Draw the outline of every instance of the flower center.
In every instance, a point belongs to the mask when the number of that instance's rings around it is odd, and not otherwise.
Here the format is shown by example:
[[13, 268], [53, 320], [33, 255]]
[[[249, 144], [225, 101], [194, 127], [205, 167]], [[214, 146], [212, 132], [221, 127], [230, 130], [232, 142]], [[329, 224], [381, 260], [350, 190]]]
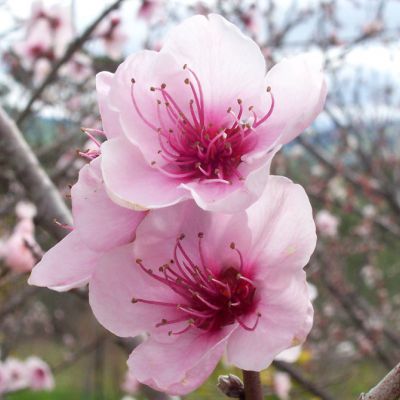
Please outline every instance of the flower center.
[[254, 132], [256, 128], [268, 120], [274, 109], [274, 99], [270, 87], [266, 88], [271, 97], [271, 104], [268, 112], [259, 119], [252, 105], [245, 111], [242, 99], [237, 99], [236, 113], [232, 106], [227, 109], [227, 114], [231, 117], [229, 122], [221, 123], [217, 126], [207, 121], [203, 90], [199, 79], [195, 72], [185, 65], [184, 70], [188, 71], [189, 77], [183, 81], [189, 88], [190, 99], [188, 104], [182, 106], [171, 94], [165, 83], [158, 87], [151, 87], [150, 91], [157, 93], [157, 120], [152, 122], [147, 119], [140, 109], [135, 96], [135, 79], [131, 79], [131, 101], [137, 113], [144, 123], [157, 134], [160, 147], [158, 154], [162, 162], [152, 161], [151, 165], [169, 177], [189, 180], [198, 179], [204, 182], [217, 182], [230, 184], [234, 177], [242, 179], [238, 169], [243, 155], [254, 149], [257, 141]]
[[[182, 245], [183, 234], [177, 239], [173, 253], [173, 259], [159, 268], [160, 274], [155, 274], [152, 269], [146, 268], [141, 259], [135, 260], [140, 268], [148, 275], [162, 284], [167, 286], [181, 297], [182, 301], [176, 303], [172, 303], [133, 297], [132, 303], [144, 303], [162, 307], [174, 307], [180, 311], [181, 316], [172, 320], [162, 319], [155, 327], [187, 322], [187, 325], [182, 329], [177, 331], [169, 330], [169, 336], [183, 333], [194, 327], [207, 331], [216, 331], [227, 325], [237, 322], [246, 330], [253, 331], [257, 326], [261, 314], [255, 311], [256, 303], [254, 299], [256, 290], [255, 284], [241, 273], [243, 266], [243, 256], [232, 242], [231, 249], [237, 252], [239, 260], [239, 267], [228, 266], [219, 274], [214, 273], [205, 265], [202, 244], [203, 233], [199, 233], [198, 249], [201, 262], [199, 266], [194, 263]], [[248, 326], [241, 318], [246, 315], [255, 312], [255, 321], [252, 326]]]

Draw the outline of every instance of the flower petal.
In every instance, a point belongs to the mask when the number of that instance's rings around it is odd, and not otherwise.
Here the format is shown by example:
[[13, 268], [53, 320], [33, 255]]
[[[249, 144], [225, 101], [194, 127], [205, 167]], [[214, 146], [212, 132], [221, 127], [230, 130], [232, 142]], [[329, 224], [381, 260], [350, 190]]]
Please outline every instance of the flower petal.
[[96, 87], [98, 103], [102, 121], [103, 129], [108, 139], [120, 136], [122, 133], [122, 129], [119, 122], [119, 117], [118, 113], [109, 106], [108, 100], [109, 94], [113, 79], [113, 74], [106, 71], [102, 71], [96, 75]]
[[304, 268], [315, 248], [316, 242], [315, 224], [313, 219], [311, 206], [308, 198], [303, 188], [286, 178], [278, 176], [270, 176], [266, 189], [259, 200], [246, 211], [249, 219], [249, 228], [252, 233], [252, 253], [247, 256], [258, 266], [256, 273], [259, 278], [268, 274], [274, 274], [277, 269], [285, 269], [289, 271]]
[[174, 395], [184, 395], [194, 390], [204, 382], [214, 369], [222, 355], [224, 348], [226, 338], [232, 329], [230, 328], [213, 334], [207, 333], [200, 334], [197, 330], [193, 333], [188, 332], [183, 334], [175, 342], [166, 344], [157, 342], [150, 337], [147, 341], [138, 346], [133, 352], [128, 360], [128, 364], [132, 372], [139, 381], [156, 389]]
[[161, 52], [171, 54], [177, 61], [179, 65], [187, 64], [197, 75], [202, 85], [209, 121], [220, 114], [225, 115], [227, 107], [234, 106], [239, 98], [249, 106], [259, 101], [260, 90], [264, 85], [265, 69], [265, 61], [260, 49], [255, 42], [245, 35], [235, 26], [222, 17], [216, 14], [211, 14], [207, 17], [198, 15], [187, 19], [169, 32]]
[[177, 188], [177, 184], [175, 179], [166, 177], [161, 173], [147, 164], [142, 155], [139, 149], [122, 138], [118, 138], [106, 142], [102, 146], [102, 170], [105, 183], [108, 193], [113, 200], [119, 205], [136, 210], [145, 210], [151, 208], [167, 207], [177, 203], [182, 200], [189, 197], [188, 193], [181, 189]]
[[326, 84], [323, 73], [316, 65], [312, 63], [308, 56], [300, 55], [285, 59], [274, 66], [268, 73], [266, 77], [266, 85], [270, 87], [275, 99], [275, 105], [273, 113], [267, 123], [266, 127], [273, 132], [280, 131], [281, 135], [280, 144], [288, 143], [301, 133], [304, 129], [308, 127], [322, 110], [324, 106], [327, 90]]
[[47, 252], [45, 254], [42, 259], [33, 269], [28, 282], [28, 284], [45, 287], [58, 291], [64, 291], [85, 285], [89, 280], [95, 268], [99, 256], [97, 252], [89, 250], [84, 243], [75, 229], [70, 233], [61, 241]]
[[[260, 371], [268, 367], [276, 356], [284, 350], [292, 346], [294, 342], [298, 344], [304, 341], [306, 336], [311, 328], [310, 311], [312, 307], [308, 294], [304, 271], [300, 271], [295, 274], [286, 274], [286, 277], [278, 277], [279, 287], [274, 287], [276, 283], [266, 281], [264, 288], [257, 288], [260, 298], [257, 308], [261, 315], [257, 328], [252, 332], [239, 327], [228, 339], [227, 351], [229, 361], [239, 368], [247, 370]], [[283, 280], [286, 280], [286, 285], [282, 285]], [[254, 320], [254, 315], [248, 317]], [[247, 323], [251, 325], [251, 319]]]
[[84, 166], [80, 171], [78, 182], [73, 186], [71, 191], [72, 197], [72, 206], [75, 226], [78, 231], [80, 236], [91, 249], [105, 251], [117, 246], [127, 243], [133, 240], [136, 228], [145, 216], [145, 212], [138, 212], [116, 205], [108, 196], [105, 189], [100, 167], [101, 157], [98, 157], [89, 164]]
[[[143, 298], [147, 300], [177, 302], [177, 295], [166, 286], [161, 285], [157, 280], [151, 278], [141, 270], [135, 261], [135, 257], [131, 244], [114, 249], [102, 256], [90, 282], [89, 289], [89, 301], [94, 314], [101, 324], [116, 335], [124, 337], [132, 337], [144, 332], [155, 330], [155, 325], [163, 319], [174, 319], [179, 316], [176, 307], [164, 307], [141, 303], [132, 304], [132, 298]], [[161, 332], [167, 333], [160, 328]]]

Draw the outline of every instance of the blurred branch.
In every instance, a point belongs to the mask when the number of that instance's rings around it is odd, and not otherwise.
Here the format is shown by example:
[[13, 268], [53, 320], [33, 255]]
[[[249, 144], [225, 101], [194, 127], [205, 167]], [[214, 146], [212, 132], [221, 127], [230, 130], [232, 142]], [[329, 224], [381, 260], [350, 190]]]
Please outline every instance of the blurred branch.
[[400, 398], [400, 363], [399, 363], [373, 388], [366, 394], [362, 393], [359, 398], [359, 400], [396, 400]]
[[[322, 164], [327, 168], [341, 176], [350, 183], [357, 189], [362, 188], [365, 183], [363, 183], [361, 177], [353, 173], [354, 172], [344, 170], [344, 168], [339, 168], [332, 160], [319, 149], [311, 143], [302, 137], [298, 137], [297, 140], [306, 150]], [[392, 209], [397, 215], [400, 215], [400, 206], [394, 197], [389, 193], [385, 191], [374, 181], [370, 181], [368, 184], [368, 190], [381, 197], [385, 199]]]
[[334, 397], [322, 388], [312, 381], [303, 376], [299, 370], [294, 367], [291, 364], [281, 361], [274, 360], [273, 365], [278, 370], [285, 372], [290, 375], [291, 378], [310, 393], [316, 396], [322, 400], [334, 400]]
[[34, 92], [26, 106], [17, 119], [17, 124], [19, 125], [30, 115], [32, 107], [35, 102], [41, 95], [45, 89], [57, 76], [59, 70], [83, 45], [90, 37], [100, 22], [112, 11], [119, 7], [123, 0], [117, 0], [103, 11], [89, 27], [69, 45], [65, 53], [54, 65], [52, 69], [43, 82]]
[[2, 158], [13, 171], [20, 182], [24, 187], [27, 195], [36, 206], [38, 210], [38, 221], [53, 235], [58, 239], [64, 238], [66, 230], [58, 226], [54, 222], [54, 218], [69, 225], [71, 222], [71, 215], [57, 189], [39, 163], [36, 157], [14, 122], [9, 117], [4, 110], [0, 107], [0, 146], [2, 150]]
[[[339, 287], [343, 285], [343, 283], [339, 282], [335, 284], [328, 278], [326, 273], [321, 274], [322, 281], [333, 297], [338, 301], [353, 323], [355, 327], [361, 331], [366, 338], [371, 344], [374, 351], [380, 361], [388, 368], [393, 368], [394, 363], [383, 347], [379, 344], [377, 339], [374, 334], [365, 323], [364, 318], [360, 316], [358, 311], [354, 305], [354, 300], [344, 295]], [[397, 339], [394, 337], [389, 337], [390, 340]], [[326, 264], [328, 267], [329, 263], [326, 259]]]

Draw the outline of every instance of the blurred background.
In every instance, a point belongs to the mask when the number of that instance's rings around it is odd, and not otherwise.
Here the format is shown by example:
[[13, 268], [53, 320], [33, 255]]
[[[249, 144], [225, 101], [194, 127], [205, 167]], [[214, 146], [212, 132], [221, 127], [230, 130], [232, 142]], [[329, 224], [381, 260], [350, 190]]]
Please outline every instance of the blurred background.
[[[306, 344], [282, 355], [262, 376], [268, 399], [354, 399], [375, 384], [400, 359], [400, 107], [400, 0], [307, 0], [211, 1], [180, 0], [58, 1], [0, 0], [0, 104], [15, 121], [38, 159], [68, 204], [69, 186], [74, 183], [92, 145], [80, 127], [101, 128], [95, 93], [95, 74], [102, 70], [114, 71], [127, 55], [142, 48], [159, 49], [169, 28], [188, 16], [196, 14], [220, 13], [259, 43], [269, 67], [287, 55], [308, 52], [325, 66], [329, 92], [325, 110], [308, 130], [275, 157], [272, 172], [288, 176], [305, 187], [313, 205], [319, 238], [317, 248], [307, 268], [315, 305], [314, 327]], [[27, 200], [31, 190], [18, 179], [18, 160], [11, 158], [3, 146], [0, 153], [0, 398], [13, 400], [34, 399], [79, 399], [92, 400], [132, 398], [143, 399], [167, 398], [139, 386], [133, 377], [126, 375], [126, 357], [134, 342], [122, 341], [108, 333], [96, 322], [89, 308], [85, 289], [63, 294], [26, 285], [29, 272], [45, 250], [58, 241]], [[208, 399], [223, 398], [215, 386], [218, 374], [240, 373], [222, 362], [202, 388], [185, 399]], [[2, 381], [6, 370], [12, 370], [17, 384], [5, 394]], [[19, 379], [28, 366], [39, 377], [34, 383]]]

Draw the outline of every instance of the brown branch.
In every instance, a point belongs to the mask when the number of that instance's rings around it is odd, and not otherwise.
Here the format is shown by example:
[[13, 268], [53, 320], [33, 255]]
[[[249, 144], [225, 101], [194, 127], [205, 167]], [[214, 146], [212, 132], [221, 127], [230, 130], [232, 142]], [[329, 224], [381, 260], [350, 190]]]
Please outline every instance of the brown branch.
[[63, 238], [66, 233], [65, 229], [61, 228], [54, 223], [54, 218], [69, 225], [71, 222], [71, 215], [57, 189], [39, 163], [36, 157], [14, 122], [9, 117], [4, 110], [0, 107], [0, 147], [2, 150], [3, 159], [13, 171], [16, 177], [24, 187], [27, 195], [36, 206], [38, 210], [38, 220], [48, 232], [58, 239]]
[[359, 398], [359, 400], [396, 400], [400, 398], [400, 363], [399, 363], [374, 387], [367, 393], [362, 393]]
[[83, 45], [90, 37], [100, 22], [112, 11], [119, 7], [123, 0], [117, 0], [103, 11], [89, 27], [69, 45], [65, 53], [54, 65], [52, 69], [43, 82], [35, 91], [26, 106], [20, 114], [16, 122], [19, 125], [29, 116], [33, 105], [43, 92], [47, 86], [55, 80], [60, 69]]
[[282, 361], [275, 360], [272, 365], [277, 369], [290, 375], [290, 376], [295, 382], [301, 386], [310, 393], [314, 395], [322, 400], [334, 400], [334, 397], [325, 390], [312, 381], [303, 376], [300, 371], [290, 364]]
[[245, 400], [263, 400], [263, 391], [260, 378], [260, 374], [259, 372], [243, 370], [243, 380], [244, 388]]

